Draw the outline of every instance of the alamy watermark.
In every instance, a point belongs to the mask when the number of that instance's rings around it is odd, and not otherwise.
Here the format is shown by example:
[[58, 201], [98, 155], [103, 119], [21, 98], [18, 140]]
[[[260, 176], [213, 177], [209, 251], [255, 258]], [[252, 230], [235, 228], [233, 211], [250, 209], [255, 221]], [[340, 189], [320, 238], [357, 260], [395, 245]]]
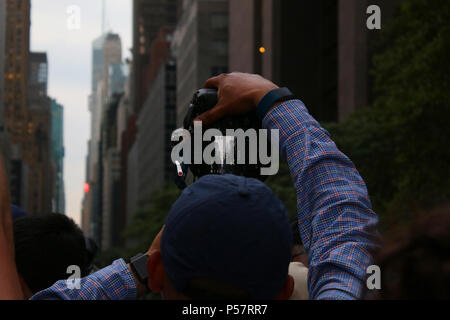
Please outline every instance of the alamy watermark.
[[76, 265], [72, 265], [67, 268], [66, 273], [71, 275], [66, 281], [66, 285], [69, 290], [80, 290], [81, 288], [81, 268]]
[[81, 28], [81, 9], [79, 6], [75, 5], [71, 5], [66, 8], [67, 20], [66, 25], [68, 30], [72, 31], [73, 30], [80, 30]]
[[368, 17], [366, 25], [369, 30], [380, 30], [381, 28], [381, 8], [377, 5], [370, 5], [367, 9], [366, 13], [371, 16]]
[[[258, 131], [254, 129], [249, 129], [245, 131], [241, 129], [227, 129], [225, 137], [219, 129], [208, 129], [203, 134], [202, 122], [194, 121], [194, 137], [192, 137], [190, 131], [183, 129], [178, 129], [172, 135], [172, 142], [180, 142], [173, 148], [171, 156], [172, 162], [178, 166], [181, 163], [187, 164], [228, 165], [241, 165], [248, 164], [253, 165], [260, 164], [268, 167], [261, 167], [260, 172], [261, 176], [269, 176], [276, 175], [279, 170], [279, 129], [261, 129]], [[209, 142], [211, 143], [203, 149], [203, 142]], [[194, 153], [192, 156], [192, 142], [194, 147]]]
[[367, 288], [370, 290], [381, 290], [381, 270], [379, 266], [375, 265], [372, 265], [367, 268], [366, 272], [368, 276], [367, 280], [366, 281]]

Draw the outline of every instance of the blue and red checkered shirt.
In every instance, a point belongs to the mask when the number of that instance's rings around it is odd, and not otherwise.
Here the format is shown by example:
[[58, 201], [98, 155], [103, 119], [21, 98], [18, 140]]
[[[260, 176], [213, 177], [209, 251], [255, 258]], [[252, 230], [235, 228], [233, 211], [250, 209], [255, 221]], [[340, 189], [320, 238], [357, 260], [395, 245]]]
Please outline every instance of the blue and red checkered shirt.
[[[358, 299], [363, 294], [367, 268], [372, 262], [371, 253], [377, 245], [378, 236], [376, 229], [378, 218], [372, 210], [365, 184], [352, 162], [339, 150], [328, 134], [308, 112], [303, 103], [297, 99], [279, 104], [266, 115], [263, 124], [266, 129], [280, 129], [281, 156], [287, 160], [297, 193], [298, 213], [300, 233], [309, 258], [309, 273], [308, 280], [310, 299]], [[35, 295], [32, 299], [135, 299], [137, 294], [135, 281], [127, 266], [123, 260], [117, 260], [112, 265], [81, 280], [80, 289], [70, 289], [65, 281], [60, 281], [51, 287]]]
[[308, 282], [310, 299], [358, 299], [363, 294], [367, 268], [372, 262], [372, 253], [377, 244], [378, 236], [376, 229], [378, 221], [376, 214], [372, 211], [370, 201], [365, 183], [349, 158], [342, 153], [331, 139], [328, 132], [309, 114], [301, 100], [293, 100], [281, 104], [267, 114], [263, 123], [265, 128], [280, 129], [280, 144], [282, 157], [287, 160], [297, 193], [298, 216], [300, 232], [303, 243], [308, 252], [309, 264]]
[[61, 280], [57, 282], [51, 287], [34, 295], [30, 300], [135, 300], [137, 296], [137, 287], [133, 276], [124, 260], [120, 259], [113, 262], [113, 264], [90, 275], [80, 280], [79, 285], [73, 280]]

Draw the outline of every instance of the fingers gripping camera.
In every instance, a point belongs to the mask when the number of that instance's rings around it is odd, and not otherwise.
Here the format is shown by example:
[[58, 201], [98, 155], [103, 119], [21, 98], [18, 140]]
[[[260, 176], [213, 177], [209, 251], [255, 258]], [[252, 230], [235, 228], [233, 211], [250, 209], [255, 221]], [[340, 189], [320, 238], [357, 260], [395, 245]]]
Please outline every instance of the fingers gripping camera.
[[216, 106], [218, 101], [217, 89], [200, 89], [195, 93], [184, 120], [184, 128], [176, 130], [172, 136], [172, 160], [176, 168], [176, 182], [179, 187], [183, 188], [190, 182], [203, 176], [211, 174], [231, 174], [264, 180], [268, 176], [277, 174], [279, 167], [279, 130], [267, 130], [262, 128], [261, 121], [255, 112], [239, 116], [228, 116], [216, 122], [204, 132], [202, 123], [194, 120], [200, 115]]

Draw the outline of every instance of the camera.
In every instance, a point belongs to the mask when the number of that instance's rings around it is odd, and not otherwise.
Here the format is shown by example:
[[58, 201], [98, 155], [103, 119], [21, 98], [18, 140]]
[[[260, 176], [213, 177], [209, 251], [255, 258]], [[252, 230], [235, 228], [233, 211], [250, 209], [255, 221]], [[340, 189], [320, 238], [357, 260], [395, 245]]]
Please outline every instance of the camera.
[[[184, 188], [189, 181], [191, 182], [206, 175], [215, 174], [232, 174], [245, 177], [254, 178], [264, 181], [266, 177], [260, 174], [263, 165], [257, 156], [257, 151], [260, 139], [267, 139], [269, 144], [270, 137], [260, 137], [259, 133], [262, 128], [262, 124], [255, 111], [244, 115], [229, 116], [219, 120], [207, 128], [202, 128], [202, 130], [214, 129], [218, 133], [209, 139], [201, 139], [201, 147], [196, 150], [203, 154], [211, 144], [215, 147], [211, 154], [217, 160], [213, 163], [209, 163], [202, 158], [201, 162], [187, 161], [183, 157], [183, 160], [176, 164], [177, 168], [176, 183], [180, 188]], [[200, 140], [194, 136], [199, 133], [195, 128], [194, 121], [198, 116], [210, 110], [216, 106], [218, 102], [218, 91], [215, 89], [200, 89], [194, 95], [183, 122], [184, 132], [189, 135], [194, 143], [190, 143], [190, 154], [192, 158], [195, 152], [195, 142]], [[240, 140], [235, 134], [229, 135], [231, 131], [241, 135]], [[175, 142], [173, 146], [175, 146], [180, 142]], [[253, 139], [250, 137], [253, 132]]]

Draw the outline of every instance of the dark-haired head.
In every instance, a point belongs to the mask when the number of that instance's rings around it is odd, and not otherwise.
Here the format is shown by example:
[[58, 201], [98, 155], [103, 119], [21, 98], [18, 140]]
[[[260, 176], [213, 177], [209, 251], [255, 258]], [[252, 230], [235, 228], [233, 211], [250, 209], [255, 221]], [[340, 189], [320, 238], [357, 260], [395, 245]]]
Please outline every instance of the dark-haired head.
[[16, 220], [13, 225], [16, 263], [19, 274], [32, 295], [33, 294], [49, 287], [59, 280], [67, 279], [71, 274], [66, 273], [69, 266], [79, 266], [82, 278], [89, 273], [89, 267], [90, 263], [84, 236], [80, 228], [71, 219], [64, 215], [60, 214], [51, 214], [38, 217], [30, 216]]

